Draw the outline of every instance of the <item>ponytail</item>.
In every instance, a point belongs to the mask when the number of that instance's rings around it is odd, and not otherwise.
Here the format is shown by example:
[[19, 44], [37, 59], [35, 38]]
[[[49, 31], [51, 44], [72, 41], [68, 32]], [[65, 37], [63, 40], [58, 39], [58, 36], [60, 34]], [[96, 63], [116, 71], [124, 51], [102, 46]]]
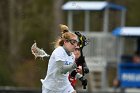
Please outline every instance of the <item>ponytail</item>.
[[61, 36], [56, 40], [55, 44], [55, 48], [57, 48], [59, 46], [63, 46], [64, 44], [64, 40], [69, 39], [73, 36], [76, 36], [74, 33], [70, 32], [68, 27], [66, 25], [60, 24], [59, 27], [60, 25]]

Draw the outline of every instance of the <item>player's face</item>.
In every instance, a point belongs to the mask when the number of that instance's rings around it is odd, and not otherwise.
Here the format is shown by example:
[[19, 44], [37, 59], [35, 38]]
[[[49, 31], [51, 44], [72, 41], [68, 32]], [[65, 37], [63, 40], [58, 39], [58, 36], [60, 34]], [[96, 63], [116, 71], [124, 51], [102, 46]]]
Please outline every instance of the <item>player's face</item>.
[[65, 41], [65, 46], [69, 52], [73, 52], [77, 46], [78, 40], [77, 42], [77, 37], [73, 37], [70, 39]]
[[81, 55], [79, 46], [77, 46], [74, 51], [75, 58], [78, 59]]

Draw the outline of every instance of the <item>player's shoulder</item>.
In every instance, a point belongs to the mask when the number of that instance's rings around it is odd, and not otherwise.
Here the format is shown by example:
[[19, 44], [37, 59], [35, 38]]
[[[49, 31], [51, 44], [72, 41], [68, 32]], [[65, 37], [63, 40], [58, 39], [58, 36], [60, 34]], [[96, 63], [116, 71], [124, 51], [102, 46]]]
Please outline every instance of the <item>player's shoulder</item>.
[[60, 46], [56, 48], [53, 52], [64, 52], [64, 48], [61, 46]]
[[56, 48], [55, 51], [62, 50], [63, 52], [64, 48], [61, 46], [60, 46]]

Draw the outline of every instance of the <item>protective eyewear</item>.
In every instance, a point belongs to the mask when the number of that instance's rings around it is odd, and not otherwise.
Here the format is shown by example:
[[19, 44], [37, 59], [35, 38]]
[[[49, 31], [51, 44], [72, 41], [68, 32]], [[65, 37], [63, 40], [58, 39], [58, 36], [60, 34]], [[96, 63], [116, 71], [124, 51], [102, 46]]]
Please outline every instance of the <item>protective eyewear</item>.
[[75, 48], [75, 51], [80, 51], [80, 48]]
[[73, 39], [69, 39], [65, 41], [72, 43], [70, 44], [73, 44], [71, 45], [78, 44], [78, 41]]

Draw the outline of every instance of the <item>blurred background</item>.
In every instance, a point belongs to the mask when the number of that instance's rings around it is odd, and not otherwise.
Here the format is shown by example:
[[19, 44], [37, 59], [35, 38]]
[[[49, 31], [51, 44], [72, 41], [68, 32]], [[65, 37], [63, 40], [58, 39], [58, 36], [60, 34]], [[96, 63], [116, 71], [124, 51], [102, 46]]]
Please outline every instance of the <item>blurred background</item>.
[[[83, 33], [90, 40], [89, 44], [84, 49], [84, 55], [86, 56], [86, 60], [91, 72], [87, 76], [89, 81], [87, 89], [83, 91], [81, 84], [78, 83], [76, 87], [77, 91], [88, 93], [96, 92], [101, 93], [108, 92], [106, 93], [122, 92], [128, 92], [123, 90], [128, 86], [124, 85], [120, 86], [120, 79], [118, 71], [120, 63], [123, 58], [129, 55], [129, 59], [134, 53], [134, 51], [139, 51], [140, 43], [139, 35], [130, 36], [125, 36], [121, 38], [117, 35], [111, 34], [118, 27], [140, 27], [140, 12], [137, 11], [140, 7], [140, 0], [87, 0], [90, 1], [96, 1], [100, 2], [105, 1], [111, 3], [110, 9], [106, 6], [98, 11], [99, 10], [84, 10], [82, 5], [80, 5], [76, 2], [84, 1], [86, 0], [76, 0], [70, 5], [74, 7], [78, 10], [67, 9], [66, 3], [72, 0], [0, 0], [0, 93], [8, 93], [7, 90], [15, 91], [10, 93], [23, 93], [32, 92], [41, 93], [41, 84], [40, 79], [45, 77], [47, 69], [48, 58], [44, 58], [44, 60], [37, 59], [35, 60], [31, 52], [31, 47], [35, 39], [39, 48], [43, 48], [48, 54], [51, 54], [54, 48], [53, 42], [60, 35], [59, 28], [59, 24], [64, 24], [69, 26], [71, 31], [79, 31]], [[135, 87], [132, 89], [139, 87], [139, 85], [135, 86], [129, 86], [130, 87]], [[117, 79], [117, 84], [113, 82]], [[128, 91], [129, 93], [133, 93], [135, 92]]]

